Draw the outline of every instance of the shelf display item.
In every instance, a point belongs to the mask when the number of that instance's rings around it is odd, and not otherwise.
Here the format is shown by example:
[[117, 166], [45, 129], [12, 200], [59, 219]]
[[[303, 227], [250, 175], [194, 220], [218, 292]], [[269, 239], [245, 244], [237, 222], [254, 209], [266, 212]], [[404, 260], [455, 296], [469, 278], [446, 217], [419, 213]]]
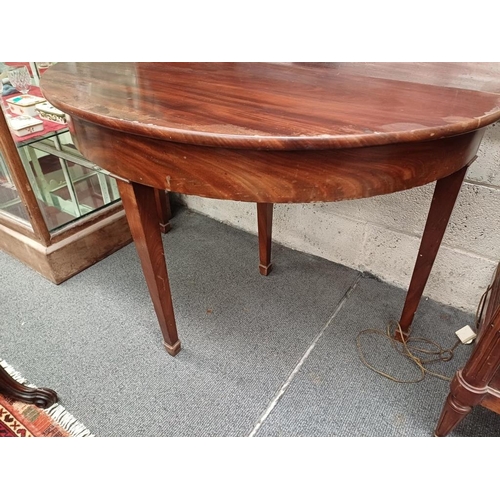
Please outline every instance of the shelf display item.
[[20, 95], [7, 99], [6, 101], [8, 105], [11, 112], [17, 115], [21, 115], [35, 117], [38, 115], [38, 111], [36, 110], [36, 106], [47, 101], [44, 98], [32, 95]]
[[44, 128], [43, 121], [34, 117], [28, 116], [16, 116], [8, 119], [9, 125], [16, 136], [21, 137], [32, 134], [36, 132], [42, 131]]
[[37, 104], [35, 108], [40, 118], [62, 124], [66, 124], [66, 114], [53, 106], [49, 102], [44, 102], [40, 104]]

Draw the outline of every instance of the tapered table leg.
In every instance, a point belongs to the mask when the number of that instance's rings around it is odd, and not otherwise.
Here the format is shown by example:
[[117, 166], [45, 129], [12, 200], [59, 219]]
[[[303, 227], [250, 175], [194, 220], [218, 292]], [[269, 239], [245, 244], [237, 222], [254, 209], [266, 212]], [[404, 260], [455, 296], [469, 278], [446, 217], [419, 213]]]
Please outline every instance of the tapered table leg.
[[160, 222], [160, 229], [162, 233], [167, 233], [171, 228], [170, 220], [171, 218], [171, 210], [169, 196], [168, 192], [159, 189], [155, 189], [155, 197], [157, 209], [158, 214]]
[[266, 276], [270, 273], [272, 269], [271, 257], [272, 235], [273, 203], [257, 203], [258, 232], [259, 246], [259, 270], [262, 275]]
[[134, 240], [160, 327], [164, 340], [164, 346], [169, 354], [176, 355], [179, 351], [181, 346], [178, 337], [162, 241], [159, 225], [159, 220], [154, 189], [143, 185], [118, 181], [120, 193], [132, 236]]
[[427, 220], [409, 287], [399, 323], [403, 334], [408, 335], [415, 313], [420, 301], [446, 229], [466, 172], [473, 160], [461, 170], [437, 181]]
[[57, 393], [51, 389], [43, 388], [32, 388], [24, 385], [14, 380], [4, 368], [0, 365], [0, 393], [15, 400], [35, 405], [42, 408], [48, 408], [58, 401]]

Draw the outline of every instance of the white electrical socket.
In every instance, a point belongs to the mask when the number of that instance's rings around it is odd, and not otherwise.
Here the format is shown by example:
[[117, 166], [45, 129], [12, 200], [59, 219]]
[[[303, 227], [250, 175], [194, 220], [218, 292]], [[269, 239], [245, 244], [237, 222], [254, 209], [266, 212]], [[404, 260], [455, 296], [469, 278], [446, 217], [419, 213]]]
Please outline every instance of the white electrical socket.
[[470, 344], [477, 336], [470, 326], [467, 325], [460, 329], [455, 332], [458, 337], [463, 344]]

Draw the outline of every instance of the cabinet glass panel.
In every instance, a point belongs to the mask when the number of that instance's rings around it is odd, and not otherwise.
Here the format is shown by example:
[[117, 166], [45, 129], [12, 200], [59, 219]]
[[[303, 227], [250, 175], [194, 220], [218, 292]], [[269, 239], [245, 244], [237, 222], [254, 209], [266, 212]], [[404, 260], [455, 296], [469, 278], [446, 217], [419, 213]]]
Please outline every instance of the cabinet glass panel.
[[30, 179], [38, 199], [49, 230], [53, 230], [119, 200], [119, 194], [115, 180], [99, 167], [83, 158], [72, 143], [68, 131], [47, 138], [20, 149], [20, 154], [24, 157], [25, 167], [30, 173]]
[[16, 219], [24, 224], [30, 225], [29, 218], [24, 206], [21, 201], [7, 165], [3, 157], [0, 152], [0, 212], [3, 214]]
[[[37, 84], [39, 80], [38, 66], [33, 63], [26, 63], [32, 78], [28, 94], [23, 95], [15, 90], [8, 79], [4, 79], [4, 91], [2, 97], [2, 107], [5, 114], [21, 159], [49, 231], [56, 230], [69, 223], [86, 215], [118, 201], [119, 197], [116, 181], [105, 171], [83, 158], [73, 144], [65, 120], [64, 113], [58, 114], [53, 108], [47, 111], [41, 104], [31, 106], [26, 97], [43, 98]], [[38, 123], [29, 129], [15, 131], [17, 123], [30, 117], [35, 118]], [[12, 199], [0, 192], [0, 209], [4, 209], [2, 203], [14, 203]], [[13, 73], [8, 71], [10, 66], [4, 66], [4, 76]], [[7, 175], [3, 175], [5, 179], [4, 184], [8, 185]]]

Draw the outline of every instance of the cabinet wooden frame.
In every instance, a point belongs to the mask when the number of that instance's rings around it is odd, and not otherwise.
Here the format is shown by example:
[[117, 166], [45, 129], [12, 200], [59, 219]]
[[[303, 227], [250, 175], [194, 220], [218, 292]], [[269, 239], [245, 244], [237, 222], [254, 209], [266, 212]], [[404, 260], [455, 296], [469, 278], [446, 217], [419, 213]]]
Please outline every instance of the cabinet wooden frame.
[[131, 242], [131, 236], [121, 202], [115, 203], [83, 218], [74, 221], [58, 230], [50, 232], [45, 221], [37, 199], [34, 193], [3, 113], [0, 113], [0, 150], [7, 165], [23, 206], [28, 214], [29, 225], [5, 213], [0, 213], [0, 249], [16, 258], [55, 284], [59, 284], [127, 244]]

